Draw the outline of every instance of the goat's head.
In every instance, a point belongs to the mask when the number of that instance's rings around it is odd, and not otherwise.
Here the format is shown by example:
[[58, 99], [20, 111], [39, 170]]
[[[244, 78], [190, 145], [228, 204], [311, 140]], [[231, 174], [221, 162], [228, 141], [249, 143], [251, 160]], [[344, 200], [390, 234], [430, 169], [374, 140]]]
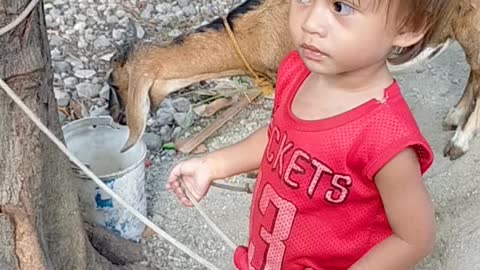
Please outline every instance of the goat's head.
[[110, 114], [115, 122], [119, 123], [124, 125], [127, 124], [126, 114], [126, 108], [128, 100], [128, 94], [129, 74], [127, 68], [127, 63], [134, 47], [130, 44], [120, 46], [116, 46], [117, 50], [111, 60], [112, 69], [108, 76], [107, 82], [110, 88], [109, 95], [109, 100], [108, 107]]
[[149, 111], [150, 105], [149, 91], [153, 83], [153, 79], [142, 76], [138, 76], [134, 59], [134, 48], [131, 43], [121, 47], [117, 47], [117, 51], [111, 60], [112, 70], [109, 75], [107, 80], [110, 87], [108, 108], [112, 117], [115, 122], [128, 126], [129, 133], [128, 140], [120, 152], [124, 152], [128, 150], [140, 140], [145, 130], [147, 116]]

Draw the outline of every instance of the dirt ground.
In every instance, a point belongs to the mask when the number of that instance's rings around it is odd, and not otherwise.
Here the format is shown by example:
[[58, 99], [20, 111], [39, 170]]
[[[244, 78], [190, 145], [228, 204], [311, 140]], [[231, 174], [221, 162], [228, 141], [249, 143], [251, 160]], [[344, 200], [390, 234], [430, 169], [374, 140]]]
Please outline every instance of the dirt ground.
[[[462, 49], [456, 44], [442, 55], [429, 64], [397, 75], [398, 81], [423, 133], [432, 146], [436, 157], [434, 165], [426, 175], [425, 180], [435, 205], [438, 230], [437, 244], [432, 255], [415, 269], [420, 270], [435, 270], [480, 269], [480, 259], [477, 253], [480, 246], [480, 230], [478, 182], [479, 178], [477, 166], [480, 159], [480, 148], [478, 140], [474, 140], [470, 152], [455, 162], [443, 157], [443, 148], [453, 134], [442, 130], [442, 122], [449, 108], [454, 105], [463, 92], [470, 68], [466, 65]], [[232, 252], [206, 225], [194, 209], [185, 209], [175, 200], [174, 196], [163, 190], [169, 168], [177, 161], [186, 157], [182, 155], [176, 155], [173, 160], [156, 161], [151, 170], [148, 183], [152, 197], [149, 202], [153, 220], [201, 254], [223, 269], [231, 269]], [[213, 187], [202, 204], [217, 224], [238, 244], [245, 244], [247, 240], [250, 195], [221, 190]], [[250, 106], [206, 142], [209, 150], [214, 150], [238, 141], [247, 136], [255, 129], [268, 121], [271, 101], [265, 100], [263, 104]], [[149, 255], [149, 262], [153, 269], [181, 269], [202, 267], [190, 265], [190, 259], [159, 239], [152, 239], [147, 242]], [[247, 181], [244, 177], [240, 176], [231, 180], [236, 183]]]

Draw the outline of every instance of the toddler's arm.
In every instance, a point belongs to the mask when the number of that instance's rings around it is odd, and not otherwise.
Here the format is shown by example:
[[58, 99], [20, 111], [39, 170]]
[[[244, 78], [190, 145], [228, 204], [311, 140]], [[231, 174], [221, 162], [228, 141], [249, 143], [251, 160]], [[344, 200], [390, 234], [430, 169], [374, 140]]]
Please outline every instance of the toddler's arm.
[[213, 176], [212, 180], [225, 178], [247, 172], [254, 170], [259, 168], [268, 139], [267, 133], [268, 127], [262, 127], [245, 139], [228, 147], [218, 150], [207, 155], [204, 158], [212, 169]]
[[409, 148], [398, 155], [379, 171], [375, 177], [375, 181], [381, 196], [389, 222], [393, 231], [393, 235], [383, 241], [373, 248], [348, 270], [409, 270], [414, 268], [416, 264], [429, 254], [433, 248], [435, 235], [434, 213], [428, 193], [424, 185], [417, 157], [413, 149]]
[[187, 198], [181, 185], [181, 179], [191, 192], [194, 198], [199, 201], [206, 195], [213, 180], [220, 179], [257, 169], [260, 165], [263, 154], [267, 144], [267, 127], [263, 127], [252, 134], [244, 140], [233, 145], [208, 154], [201, 158], [195, 158], [178, 163], [172, 170], [167, 181], [166, 187], [169, 191], [174, 192], [178, 199], [186, 206], [192, 207], [192, 203]]

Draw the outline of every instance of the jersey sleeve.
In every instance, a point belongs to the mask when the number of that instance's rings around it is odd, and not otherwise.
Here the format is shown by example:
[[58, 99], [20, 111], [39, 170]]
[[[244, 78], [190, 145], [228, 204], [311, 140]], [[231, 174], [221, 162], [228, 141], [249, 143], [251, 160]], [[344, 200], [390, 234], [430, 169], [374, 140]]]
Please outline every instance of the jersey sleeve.
[[400, 153], [410, 147], [415, 151], [420, 165], [421, 173], [424, 174], [431, 166], [433, 162], [433, 153], [430, 146], [419, 130], [414, 122], [405, 121], [399, 117], [395, 117], [380, 115], [371, 121], [365, 129], [363, 133], [358, 137], [356, 150], [354, 152], [354, 163], [368, 179], [373, 180], [376, 174], [391, 160]]

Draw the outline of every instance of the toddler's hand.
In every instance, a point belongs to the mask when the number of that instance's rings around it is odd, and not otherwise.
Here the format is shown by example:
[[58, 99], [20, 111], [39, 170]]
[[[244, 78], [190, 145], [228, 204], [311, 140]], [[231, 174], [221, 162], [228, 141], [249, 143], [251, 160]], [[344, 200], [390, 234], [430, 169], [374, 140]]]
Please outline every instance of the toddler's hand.
[[197, 158], [192, 159], [181, 162], [174, 167], [171, 172], [167, 181], [167, 190], [174, 192], [183, 205], [191, 208], [193, 205], [189, 199], [187, 198], [185, 193], [181, 186], [181, 180], [183, 180], [184, 184], [192, 194], [195, 199], [199, 201], [205, 196], [209, 189], [212, 180], [212, 174], [211, 169], [205, 159]]

